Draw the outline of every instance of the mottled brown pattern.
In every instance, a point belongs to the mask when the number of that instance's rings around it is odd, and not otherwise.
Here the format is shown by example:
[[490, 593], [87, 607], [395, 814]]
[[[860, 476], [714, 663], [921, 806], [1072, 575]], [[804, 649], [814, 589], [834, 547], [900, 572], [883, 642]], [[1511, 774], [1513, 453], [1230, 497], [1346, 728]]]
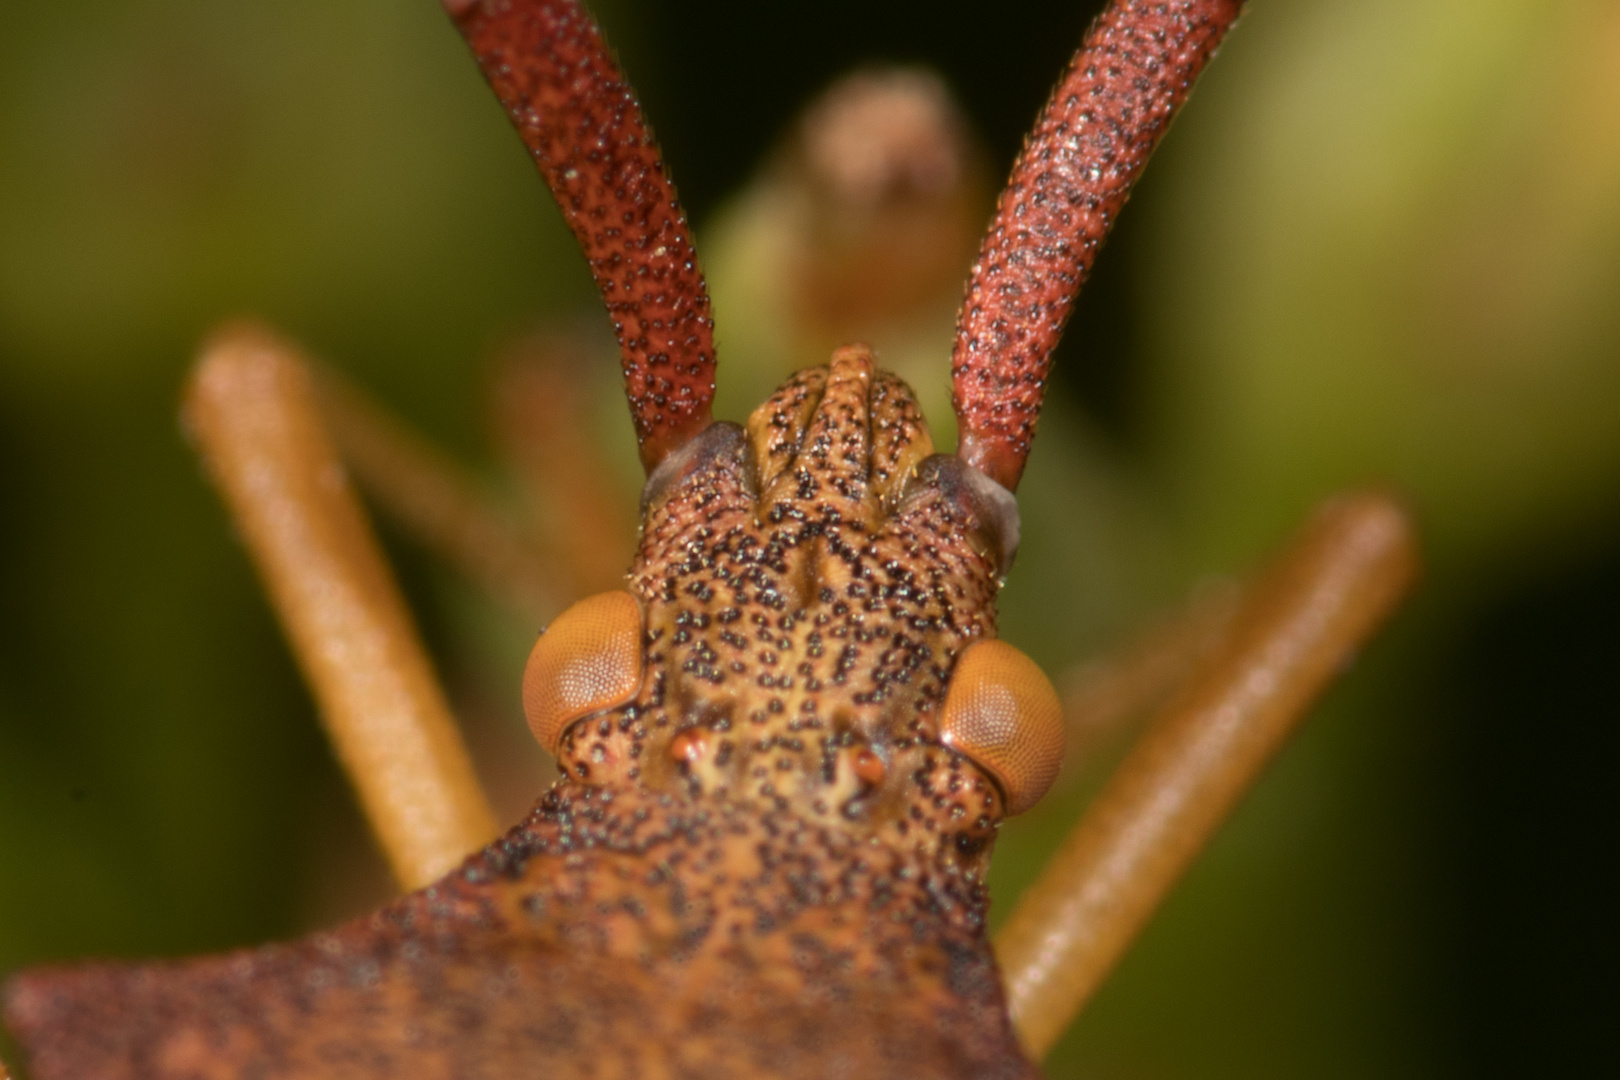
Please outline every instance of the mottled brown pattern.
[[630, 586], [647, 613], [646, 683], [633, 703], [575, 724], [562, 743], [566, 779], [545, 796], [530, 819], [447, 879], [328, 935], [218, 958], [141, 966], [94, 966], [29, 973], [11, 983], [5, 1009], [39, 1079], [177, 1080], [198, 1077], [1031, 1077], [1016, 1044], [984, 930], [986, 864], [1002, 798], [983, 773], [937, 741], [937, 715], [954, 661], [967, 645], [992, 634], [999, 557], [949, 459], [935, 458], [911, 393], [854, 346], [839, 351], [829, 368], [796, 376], [753, 415], [750, 440], [733, 424], [712, 427], [649, 508]]
[[446, 4], [543, 175], [587, 259], [611, 317], [621, 350], [626, 389], [644, 464], [650, 471], [666, 454], [709, 424], [715, 367], [710, 304], [683, 213], [634, 94], [611, 57], [595, 24], [574, 0], [457, 0]]
[[1084, 45], [1051, 96], [1014, 167], [972, 271], [959, 317], [952, 371], [963, 458], [1010, 490], [1016, 489], [1033, 437], [1052, 357], [1077, 294], [1102, 243], [1158, 141], [1243, 5], [1242, 0], [1125, 0], [1111, 4], [1089, 29]]
[[10, 994], [7, 1019], [33, 1050], [32, 1073], [38, 1078], [357, 1078], [790, 1077], [1028, 1077], [1031, 1071], [1017, 1055], [971, 897], [925, 879], [901, 855], [863, 850], [840, 830], [817, 829], [791, 813], [753, 813], [727, 801], [564, 784], [545, 796], [531, 818], [445, 880], [330, 934], [215, 958], [137, 967], [103, 966], [32, 973]]
[[[875, 371], [865, 347], [840, 349], [830, 366], [794, 376], [750, 418], [748, 441], [733, 432], [731, 449], [706, 456], [702, 467], [647, 510], [642, 545], [629, 579], [647, 614], [649, 679], [636, 703], [571, 729], [559, 754], [567, 773], [580, 780], [646, 783], [662, 790], [712, 794], [799, 813], [853, 834], [948, 859], [975, 882], [982, 876], [985, 844], [1000, 814], [999, 795], [983, 775], [937, 743], [937, 713], [952, 664], [967, 644], [994, 633], [995, 562], [969, 502], [939, 483], [918, 479], [932, 444], [910, 391], [890, 374]], [[874, 787], [855, 776], [853, 758], [866, 748], [884, 763], [885, 781]], [[704, 750], [693, 759], [694, 737], [672, 754], [671, 740], [693, 728]], [[728, 424], [706, 438], [724, 441]]]

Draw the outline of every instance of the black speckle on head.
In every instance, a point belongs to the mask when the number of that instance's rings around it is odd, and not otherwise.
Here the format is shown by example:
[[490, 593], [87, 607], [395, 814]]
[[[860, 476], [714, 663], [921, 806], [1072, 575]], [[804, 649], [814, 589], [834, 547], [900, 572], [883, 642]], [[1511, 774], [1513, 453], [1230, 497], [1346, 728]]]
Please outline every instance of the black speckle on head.
[[[874, 366], [867, 348], [839, 349], [829, 366], [795, 374], [751, 416], [746, 430], [719, 424], [667, 461], [647, 484], [641, 545], [629, 581], [647, 613], [649, 678], [640, 698], [624, 709], [642, 717], [636, 726], [581, 724], [565, 737], [560, 755], [569, 775], [602, 784], [631, 779], [666, 790], [754, 801], [980, 873], [1001, 811], [1000, 796], [979, 772], [937, 741], [936, 718], [954, 660], [972, 641], [993, 636], [1002, 553], [992, 538], [1005, 532], [948, 459], [937, 456], [910, 388]], [[718, 732], [736, 725], [747, 733], [696, 755], [669, 752], [671, 740], [695, 728]], [[879, 781], [866, 757], [875, 752], [886, 763]]]

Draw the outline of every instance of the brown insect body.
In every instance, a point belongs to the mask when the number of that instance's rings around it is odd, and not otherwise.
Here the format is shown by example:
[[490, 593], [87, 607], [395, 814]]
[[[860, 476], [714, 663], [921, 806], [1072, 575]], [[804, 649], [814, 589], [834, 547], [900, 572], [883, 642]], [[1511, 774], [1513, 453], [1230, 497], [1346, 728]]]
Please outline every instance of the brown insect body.
[[[604, 1075], [1009, 1077], [1031, 1075], [1009, 1025], [986, 935], [984, 878], [1002, 796], [963, 756], [939, 743], [936, 719], [955, 656], [992, 633], [1006, 510], [963, 486], [956, 459], [937, 457], [910, 391], [856, 347], [790, 380], [742, 429], [715, 424], [655, 487], [630, 585], [647, 614], [646, 679], [634, 702], [573, 725], [559, 755], [569, 777], [546, 795], [530, 818], [446, 880], [328, 935], [220, 958], [140, 967], [92, 967], [28, 975], [10, 1001], [11, 1025], [33, 1046], [38, 1076], [441, 1076]], [[886, 766], [877, 782], [859, 760], [875, 754]]]
[[714, 369], [707, 300], [679, 209], [634, 102], [590, 22], [571, 0], [447, 1], [586, 252], [615, 324], [648, 481], [640, 545], [628, 581], [644, 619], [643, 680], [633, 700], [572, 724], [557, 750], [564, 776], [526, 820], [447, 877], [331, 933], [216, 958], [135, 966], [95, 965], [27, 973], [10, 984], [5, 1013], [38, 1078], [675, 1076], [1020, 1077], [1035, 1073], [1016, 1041], [985, 929], [985, 871], [1007, 792], [941, 737], [940, 718], [956, 658], [995, 632], [995, 596], [1017, 544], [1016, 485], [1033, 431], [1049, 353], [1098, 242], [1155, 141], [1241, 5], [1220, 0], [1115, 4], [1098, 22], [1020, 164], [969, 287], [956, 366], [963, 455], [937, 455], [912, 393], [857, 345], [790, 379], [742, 427], [709, 421]]

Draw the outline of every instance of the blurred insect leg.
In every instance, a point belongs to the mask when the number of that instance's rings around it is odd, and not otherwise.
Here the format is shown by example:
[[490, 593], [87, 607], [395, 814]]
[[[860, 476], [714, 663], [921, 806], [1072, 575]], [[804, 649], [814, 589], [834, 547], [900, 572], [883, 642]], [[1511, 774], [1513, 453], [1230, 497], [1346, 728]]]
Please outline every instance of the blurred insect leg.
[[334, 372], [317, 369], [313, 378], [323, 416], [345, 463], [383, 511], [497, 601], [528, 617], [538, 629], [572, 597], [573, 590], [480, 490], [477, 480], [358, 388]]
[[1076, 666], [1059, 679], [1066, 726], [1066, 762], [1082, 763], [1095, 751], [1164, 703], [1208, 654], [1218, 645], [1240, 603], [1241, 587], [1229, 578], [1203, 582], [1180, 609], [1159, 619], [1115, 651]]
[[1323, 505], [1289, 549], [1247, 589], [1224, 642], [1161, 712], [1015, 909], [996, 941], [1014, 1023], [1027, 1049], [1038, 1058], [1050, 1048], [1100, 983], [1159, 903], [1318, 695], [1404, 596], [1416, 576], [1417, 558], [1411, 527], [1403, 511], [1385, 497], [1364, 494], [1340, 497]]
[[549, 330], [520, 339], [501, 354], [491, 408], [496, 440], [524, 486], [530, 505], [544, 512], [535, 527], [555, 576], [566, 584], [565, 601], [624, 587], [624, 575], [633, 555], [636, 523], [626, 510], [635, 505], [637, 491], [608, 469], [590, 424], [589, 375], [600, 352], [586, 334]]
[[296, 657], [315, 694], [327, 730], [399, 881], [408, 889], [431, 883], [496, 835], [494, 820], [394, 579], [323, 427], [308, 367], [295, 348], [254, 325], [228, 326], [206, 345], [186, 391], [184, 417], [263, 578]]

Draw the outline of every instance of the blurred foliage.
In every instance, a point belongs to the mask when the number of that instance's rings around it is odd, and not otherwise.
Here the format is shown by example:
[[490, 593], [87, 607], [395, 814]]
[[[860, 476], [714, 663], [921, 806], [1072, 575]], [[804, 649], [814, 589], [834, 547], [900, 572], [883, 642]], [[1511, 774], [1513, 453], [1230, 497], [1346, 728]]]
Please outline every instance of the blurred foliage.
[[[1617, 957], [1604, 894], [1617, 837], [1620, 595], [1620, 6], [1609, 0], [1256, 0], [1155, 160], [1079, 305], [1023, 493], [1026, 543], [1005, 595], [1004, 633], [1056, 672], [1182, 596], [1202, 577], [1249, 566], [1329, 490], [1380, 482], [1407, 496], [1424, 528], [1429, 578], [1415, 605], [1338, 688], [1192, 873], [1049, 1064], [1052, 1076], [1471, 1075], [1600, 1071]], [[489, 349], [517, 330], [593, 310], [592, 289], [558, 217], [436, 3], [371, 0], [89, 0], [18, 8], [0, 40], [0, 781], [0, 969], [91, 954], [170, 955], [261, 942], [347, 910], [335, 849], [364, 877], [376, 856], [348, 842], [359, 829], [251, 572], [177, 430], [173, 401], [196, 341], [221, 316], [249, 311], [277, 322], [469, 460], [487, 465], [480, 404]], [[713, 0], [663, 5], [616, 0], [596, 6], [658, 126], [714, 279], [724, 365], [766, 364], [772, 324], [743, 298], [770, 268], [751, 262], [741, 191], [804, 101], [850, 67], [877, 59], [930, 63], [957, 92], [999, 175], [1095, 5], [834, 2], [791, 10]], [[463, 705], [512, 717], [522, 632], [405, 544], [393, 542], [430, 640]], [[1006, 831], [994, 883], [1002, 910], [1081, 806], [1096, 768]], [[947, 309], [912, 338], [920, 356], [945, 346]], [[623, 412], [604, 422], [603, 444], [630, 459]], [[940, 386], [919, 387], [937, 415]]]

